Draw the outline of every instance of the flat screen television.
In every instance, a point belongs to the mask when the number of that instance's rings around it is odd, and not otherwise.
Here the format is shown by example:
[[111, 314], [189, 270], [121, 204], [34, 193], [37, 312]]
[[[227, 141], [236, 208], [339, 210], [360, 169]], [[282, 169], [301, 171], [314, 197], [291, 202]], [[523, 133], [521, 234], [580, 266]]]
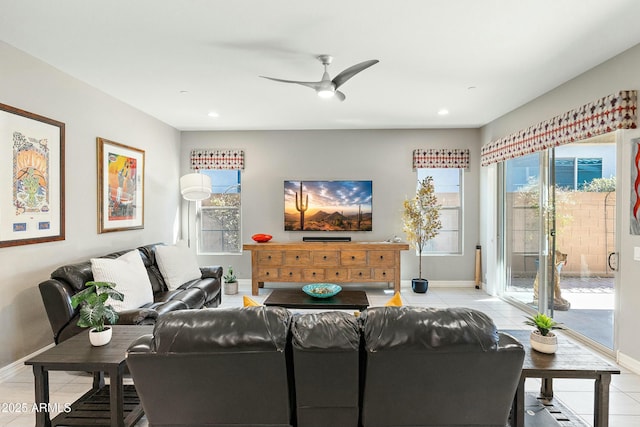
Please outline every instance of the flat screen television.
[[372, 181], [362, 180], [300, 181], [288, 180], [284, 182], [284, 231], [372, 231]]

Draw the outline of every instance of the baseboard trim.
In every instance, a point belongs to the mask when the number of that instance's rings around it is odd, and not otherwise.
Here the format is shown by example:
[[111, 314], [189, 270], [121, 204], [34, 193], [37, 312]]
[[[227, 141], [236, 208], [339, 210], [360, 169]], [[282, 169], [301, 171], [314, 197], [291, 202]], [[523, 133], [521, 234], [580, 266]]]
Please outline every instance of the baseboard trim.
[[[442, 288], [475, 288], [475, 281], [449, 281], [429, 280], [429, 287]], [[411, 287], [411, 280], [401, 280], [401, 287]]]
[[617, 363], [636, 374], [640, 375], [640, 361], [637, 360], [619, 351], [617, 353]]
[[37, 355], [55, 346], [55, 343], [52, 343], [10, 364], [0, 368], [0, 382], [1, 382], [19, 373], [22, 369], [26, 369], [27, 367], [24, 362]]

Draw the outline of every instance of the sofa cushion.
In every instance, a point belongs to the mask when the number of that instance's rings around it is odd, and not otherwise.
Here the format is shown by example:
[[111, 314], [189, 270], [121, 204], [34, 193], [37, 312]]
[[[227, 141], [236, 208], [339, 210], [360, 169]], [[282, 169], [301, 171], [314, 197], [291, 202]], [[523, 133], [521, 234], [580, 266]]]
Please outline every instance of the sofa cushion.
[[291, 329], [292, 335], [292, 344], [295, 349], [308, 350], [329, 350], [334, 351], [338, 350], [355, 351], [357, 352], [360, 346], [360, 328], [357, 318], [349, 313], [337, 311], [327, 311], [329, 312], [312, 313], [299, 315], [294, 318]]
[[160, 316], [154, 329], [155, 349], [157, 353], [250, 352], [256, 351], [281, 352], [286, 348], [292, 314], [287, 309], [279, 307], [262, 307], [215, 309], [187, 310], [176, 311]]
[[124, 295], [123, 301], [118, 301], [110, 298], [109, 302], [116, 311], [120, 311], [137, 308], [149, 303], [153, 302], [153, 294], [150, 282], [140, 254], [138, 250], [133, 250], [115, 259], [105, 258], [91, 258], [91, 267], [95, 281], [112, 282], [116, 284], [115, 289]]
[[361, 318], [365, 343], [365, 349], [369, 352], [398, 349], [410, 349], [420, 351], [442, 351], [463, 352], [472, 350], [485, 351], [496, 350], [498, 343], [498, 335], [496, 326], [490, 317], [479, 311], [466, 308], [455, 308], [443, 309], [403, 306], [405, 307], [377, 307], [369, 308], [362, 313]]
[[403, 305], [402, 302], [401, 295], [400, 297], [400, 292], [396, 292], [393, 297], [388, 300], [385, 304], [385, 306], [394, 306], [398, 307]]
[[199, 267], [194, 253], [189, 247], [181, 245], [170, 246], [156, 246], [155, 251], [156, 261], [169, 290], [174, 290], [178, 288], [186, 282], [201, 278], [202, 274]]

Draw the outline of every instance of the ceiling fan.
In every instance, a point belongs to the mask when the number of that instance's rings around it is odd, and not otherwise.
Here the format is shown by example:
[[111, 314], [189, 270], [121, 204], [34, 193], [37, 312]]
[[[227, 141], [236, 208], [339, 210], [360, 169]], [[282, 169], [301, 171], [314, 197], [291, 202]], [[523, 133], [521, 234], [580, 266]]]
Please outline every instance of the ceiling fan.
[[338, 74], [335, 78], [331, 79], [326, 68], [331, 64], [333, 57], [329, 55], [320, 55], [316, 57], [324, 66], [324, 72], [321, 80], [317, 82], [307, 82], [287, 80], [263, 76], [259, 77], [279, 82], [298, 84], [309, 87], [315, 90], [319, 97], [328, 98], [335, 96], [341, 101], [345, 101], [346, 95], [337, 89], [341, 86], [353, 76], [379, 62], [378, 60], [370, 60], [359, 63], [348, 68]]

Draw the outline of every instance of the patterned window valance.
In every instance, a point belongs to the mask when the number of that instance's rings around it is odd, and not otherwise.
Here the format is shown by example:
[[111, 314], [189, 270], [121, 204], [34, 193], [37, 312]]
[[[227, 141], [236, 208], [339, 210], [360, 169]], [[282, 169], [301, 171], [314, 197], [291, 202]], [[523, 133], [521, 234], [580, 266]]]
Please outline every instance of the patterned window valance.
[[510, 135], [501, 139], [490, 142], [483, 146], [481, 152], [481, 164], [484, 166], [544, 150], [549, 148], [574, 142], [621, 129], [635, 129], [637, 120], [637, 93], [634, 89], [607, 96], [556, 117]]
[[199, 149], [195, 149], [191, 151], [190, 161], [191, 163], [191, 169], [195, 170], [204, 169], [215, 169], [238, 170], [244, 170], [244, 150]]
[[415, 149], [413, 152], [413, 169], [420, 168], [469, 168], [470, 159], [469, 161], [469, 149]]

